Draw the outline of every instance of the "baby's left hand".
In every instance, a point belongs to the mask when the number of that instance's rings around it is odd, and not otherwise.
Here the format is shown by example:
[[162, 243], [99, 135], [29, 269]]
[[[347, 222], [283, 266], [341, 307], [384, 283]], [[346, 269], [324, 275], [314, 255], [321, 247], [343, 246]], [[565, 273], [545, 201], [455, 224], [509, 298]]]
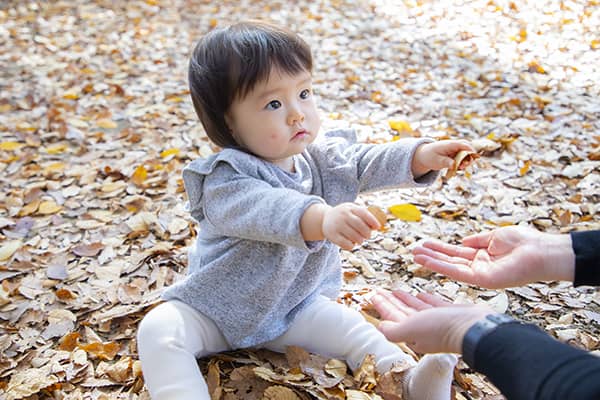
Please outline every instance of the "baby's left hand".
[[[461, 151], [475, 152], [475, 150], [467, 141], [461, 140], [443, 140], [420, 145], [417, 149], [414, 155], [412, 163], [412, 172], [414, 177], [417, 178], [427, 173], [432, 170], [439, 170], [453, 167], [455, 156]], [[469, 165], [462, 165], [461, 169], [465, 168]]]

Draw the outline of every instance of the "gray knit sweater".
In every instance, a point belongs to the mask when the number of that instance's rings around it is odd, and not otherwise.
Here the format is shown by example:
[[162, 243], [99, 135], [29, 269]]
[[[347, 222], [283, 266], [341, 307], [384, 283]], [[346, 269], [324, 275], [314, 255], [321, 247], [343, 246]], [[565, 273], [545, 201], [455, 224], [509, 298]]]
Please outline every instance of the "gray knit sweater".
[[341, 267], [338, 247], [327, 241], [305, 242], [300, 231], [300, 218], [309, 205], [321, 202], [334, 206], [344, 202], [353, 202], [359, 193], [387, 188], [428, 185], [438, 176], [433, 171], [416, 181], [411, 174], [411, 162], [416, 147], [430, 139], [407, 139], [385, 144], [357, 144], [354, 131], [339, 130], [326, 133], [301, 154], [294, 157], [295, 173], [289, 173], [268, 162], [238, 150], [226, 149], [207, 158], [194, 160], [182, 171], [189, 202], [189, 211], [199, 225], [198, 237], [190, 250], [188, 275], [165, 291], [163, 297], [168, 300], [179, 299], [213, 320], [233, 348], [243, 348], [258, 345], [273, 339], [284, 333], [299, 312], [320, 294], [335, 299], [341, 286]]

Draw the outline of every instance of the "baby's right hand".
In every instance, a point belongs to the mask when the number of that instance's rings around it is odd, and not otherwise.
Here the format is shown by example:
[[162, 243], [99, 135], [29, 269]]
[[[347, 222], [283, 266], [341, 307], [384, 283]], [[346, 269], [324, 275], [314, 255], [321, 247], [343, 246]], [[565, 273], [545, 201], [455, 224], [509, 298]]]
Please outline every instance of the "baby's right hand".
[[366, 207], [361, 207], [353, 203], [344, 203], [327, 210], [324, 216], [322, 226], [322, 232], [326, 239], [346, 250], [351, 250], [355, 245], [360, 243], [369, 238], [372, 230], [380, 229], [380, 225], [377, 219], [370, 213]]

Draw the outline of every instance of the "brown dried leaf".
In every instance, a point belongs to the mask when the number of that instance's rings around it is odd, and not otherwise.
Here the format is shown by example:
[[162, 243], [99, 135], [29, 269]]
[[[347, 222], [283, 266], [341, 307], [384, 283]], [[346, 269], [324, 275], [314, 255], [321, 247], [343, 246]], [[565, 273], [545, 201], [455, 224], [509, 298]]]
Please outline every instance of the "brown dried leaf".
[[453, 166], [447, 170], [445, 177], [447, 180], [455, 175], [457, 170], [465, 169], [470, 165], [477, 159], [479, 158], [479, 154], [463, 150], [458, 152], [455, 157]]
[[75, 255], [82, 256], [92, 257], [98, 255], [100, 251], [105, 247], [101, 242], [94, 242], [96, 243], [84, 244], [74, 246], [71, 250]]
[[95, 342], [78, 346], [85, 351], [93, 358], [97, 358], [101, 360], [112, 360], [116, 355], [120, 347], [118, 343], [114, 342], [100, 343], [102, 342]]
[[263, 400], [300, 400], [294, 391], [286, 387], [282, 386], [270, 386], [264, 391], [263, 396]]
[[375, 359], [374, 355], [368, 353], [363, 360], [360, 366], [354, 373], [354, 378], [361, 390], [372, 390], [376, 386], [377, 382], [377, 375]]

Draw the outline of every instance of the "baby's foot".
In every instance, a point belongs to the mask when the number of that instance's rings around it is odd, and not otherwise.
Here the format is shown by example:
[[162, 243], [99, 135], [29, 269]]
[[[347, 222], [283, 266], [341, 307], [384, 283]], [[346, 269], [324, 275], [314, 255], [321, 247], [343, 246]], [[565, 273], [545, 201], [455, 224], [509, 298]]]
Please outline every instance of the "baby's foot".
[[409, 400], [446, 400], [450, 399], [454, 368], [457, 362], [457, 356], [453, 354], [427, 354], [416, 365], [407, 371], [404, 389], [405, 398]]

